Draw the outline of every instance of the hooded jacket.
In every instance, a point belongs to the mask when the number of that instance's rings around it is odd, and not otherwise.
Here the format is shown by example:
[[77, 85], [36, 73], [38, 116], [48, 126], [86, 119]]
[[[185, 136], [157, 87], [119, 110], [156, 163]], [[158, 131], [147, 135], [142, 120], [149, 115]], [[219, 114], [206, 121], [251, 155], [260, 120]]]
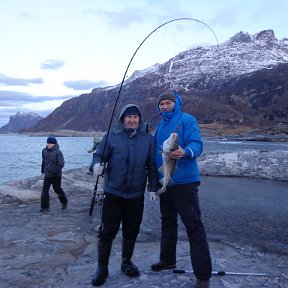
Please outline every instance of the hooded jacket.
[[[155, 162], [155, 142], [154, 138], [147, 130], [147, 125], [143, 122], [141, 112], [138, 106], [133, 104], [129, 104], [124, 107], [121, 112], [119, 118], [118, 123], [114, 129], [109, 134], [107, 139], [107, 134], [104, 136], [95, 153], [96, 158], [98, 163], [102, 160], [103, 163], [107, 163], [104, 180], [104, 192], [125, 198], [135, 198], [144, 195], [147, 181], [147, 176], [152, 191], [158, 191], [158, 173]], [[133, 130], [125, 128], [121, 119], [127, 108], [134, 106], [139, 110], [140, 116], [139, 128]], [[103, 153], [104, 147], [105, 145], [105, 152]]]
[[57, 143], [50, 149], [46, 146], [42, 151], [42, 156], [41, 173], [45, 173], [45, 177], [50, 177], [61, 176], [62, 174], [62, 167], [63, 169], [65, 163], [63, 155], [60, 149], [59, 148], [59, 144]]
[[[158, 169], [163, 165], [162, 150], [163, 142], [169, 137], [172, 132], [178, 132], [179, 144], [185, 151], [185, 157], [176, 161], [176, 168], [173, 173], [170, 185], [175, 185], [186, 184], [196, 182], [200, 182], [200, 175], [196, 158], [201, 155], [203, 147], [203, 143], [201, 139], [199, 126], [194, 116], [186, 113], [182, 112], [182, 107], [183, 103], [181, 97], [175, 92], [173, 92], [176, 100], [173, 110], [168, 112], [161, 112], [158, 105], [158, 110], [162, 116], [162, 119], [156, 128], [155, 132], [156, 144], [156, 164]], [[159, 173], [159, 180], [163, 179], [163, 174]]]

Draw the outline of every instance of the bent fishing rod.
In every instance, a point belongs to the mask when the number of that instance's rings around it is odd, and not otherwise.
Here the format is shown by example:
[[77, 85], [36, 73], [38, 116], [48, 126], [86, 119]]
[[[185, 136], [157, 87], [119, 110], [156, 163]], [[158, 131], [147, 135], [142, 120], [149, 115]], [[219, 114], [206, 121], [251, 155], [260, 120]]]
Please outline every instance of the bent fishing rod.
[[112, 112], [104, 144], [102, 152], [101, 157], [100, 165], [103, 165], [103, 171], [101, 175], [97, 175], [96, 183], [95, 183], [93, 196], [91, 202], [89, 213], [89, 216], [93, 215], [92, 214], [95, 202], [98, 202], [101, 206], [102, 200], [103, 200], [105, 196], [101, 193], [97, 193], [98, 189], [98, 184], [100, 176], [101, 177], [103, 177], [104, 171], [104, 167], [103, 162], [105, 150], [107, 145], [107, 141], [110, 133], [111, 127], [115, 112], [120, 96], [125, 79], [130, 66], [134, 58], [138, 51], [144, 43], [151, 35], [164, 26], [169, 24], [173, 22], [186, 20], [191, 21], [193, 21], [202, 24], [212, 32], [218, 46], [218, 40], [216, 35], [212, 28], [207, 24], [204, 22], [194, 18], [183, 17], [185, 18], [176, 18], [168, 21], [160, 25], [150, 32], [143, 40], [139, 45], [133, 54], [128, 64], [122, 79], [118, 92]]

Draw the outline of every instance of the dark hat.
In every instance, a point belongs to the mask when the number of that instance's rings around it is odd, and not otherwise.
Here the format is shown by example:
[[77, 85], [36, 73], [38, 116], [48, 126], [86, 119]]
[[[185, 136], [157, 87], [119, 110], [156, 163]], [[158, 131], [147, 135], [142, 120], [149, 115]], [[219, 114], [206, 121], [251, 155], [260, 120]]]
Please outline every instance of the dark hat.
[[48, 143], [56, 144], [57, 142], [56, 138], [54, 136], [50, 135], [49, 137], [48, 135], [47, 142]]
[[168, 92], [165, 92], [161, 94], [160, 95], [158, 98], [157, 102], [157, 106], [159, 106], [159, 103], [163, 100], [169, 100], [174, 102], [174, 103], [176, 102], [176, 98], [175, 97], [172, 93]]
[[137, 106], [131, 106], [129, 107], [125, 110], [121, 116], [121, 120], [123, 121], [126, 116], [132, 115], [136, 115], [140, 117], [141, 119], [141, 114]]

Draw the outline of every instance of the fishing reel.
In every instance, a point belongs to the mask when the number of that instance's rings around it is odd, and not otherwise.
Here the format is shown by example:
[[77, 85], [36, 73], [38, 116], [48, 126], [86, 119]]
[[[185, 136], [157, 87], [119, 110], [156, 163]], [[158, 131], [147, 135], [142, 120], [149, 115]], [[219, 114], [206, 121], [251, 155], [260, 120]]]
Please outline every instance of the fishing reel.
[[102, 201], [105, 199], [106, 195], [105, 196], [103, 191], [99, 191], [98, 193], [97, 191], [95, 198], [95, 202], [100, 206], [102, 205]]

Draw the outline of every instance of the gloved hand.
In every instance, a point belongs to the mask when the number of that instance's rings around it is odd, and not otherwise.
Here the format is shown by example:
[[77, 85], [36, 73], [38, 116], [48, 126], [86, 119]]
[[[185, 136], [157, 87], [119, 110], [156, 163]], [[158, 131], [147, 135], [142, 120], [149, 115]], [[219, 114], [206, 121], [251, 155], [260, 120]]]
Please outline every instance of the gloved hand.
[[94, 167], [94, 173], [97, 177], [98, 176], [102, 175], [104, 169], [104, 165], [100, 165], [100, 163], [96, 163]]
[[149, 192], [149, 197], [150, 201], [155, 201], [157, 198], [156, 192]]

